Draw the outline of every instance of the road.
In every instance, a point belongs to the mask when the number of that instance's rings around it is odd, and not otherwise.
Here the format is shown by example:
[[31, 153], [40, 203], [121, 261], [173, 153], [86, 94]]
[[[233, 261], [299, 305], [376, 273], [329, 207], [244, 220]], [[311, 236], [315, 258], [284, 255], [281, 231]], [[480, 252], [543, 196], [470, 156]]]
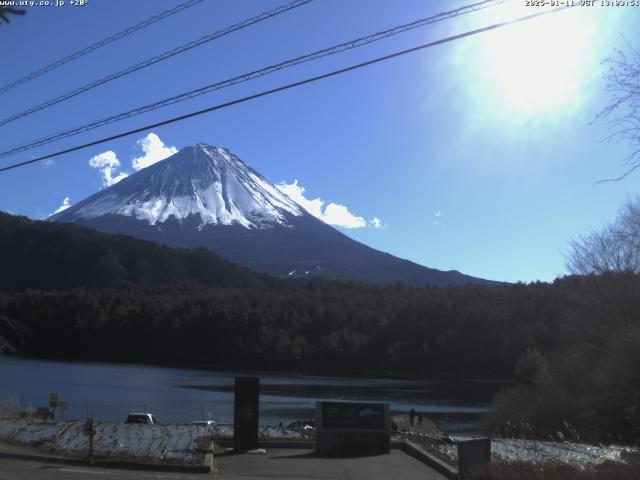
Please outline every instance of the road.
[[220, 480], [249, 480], [300, 479], [327, 480], [387, 480], [391, 479], [414, 480], [447, 480], [446, 478], [419, 461], [394, 448], [389, 454], [368, 456], [341, 458], [329, 458], [317, 456], [312, 450], [270, 448], [265, 455], [248, 454], [217, 457]]
[[188, 474], [140, 471], [136, 470], [112, 469], [105, 468], [79, 467], [69, 465], [0, 458], [0, 480], [112, 480], [198, 480], [203, 480], [210, 477], [205, 474]]
[[[419, 461], [395, 449], [385, 455], [344, 458], [328, 458], [316, 456], [310, 449], [269, 449], [266, 454], [248, 454], [221, 456], [217, 458], [219, 473], [215, 478], [222, 480], [263, 480], [286, 479], [345, 480], [387, 480], [391, 478], [406, 480], [446, 480], [446, 478]], [[102, 468], [0, 458], [0, 480], [161, 480], [204, 480], [211, 477], [206, 474], [190, 474]]]

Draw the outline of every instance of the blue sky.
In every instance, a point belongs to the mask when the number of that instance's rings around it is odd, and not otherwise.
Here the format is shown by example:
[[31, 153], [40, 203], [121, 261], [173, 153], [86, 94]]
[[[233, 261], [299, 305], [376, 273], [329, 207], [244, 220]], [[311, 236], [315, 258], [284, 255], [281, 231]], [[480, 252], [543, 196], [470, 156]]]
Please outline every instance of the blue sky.
[[[360, 228], [337, 227], [355, 239], [379, 249], [429, 266], [497, 280], [516, 281], [552, 280], [565, 272], [563, 254], [569, 239], [611, 220], [625, 200], [638, 192], [640, 173], [615, 183], [595, 184], [598, 180], [619, 175], [628, 146], [604, 141], [611, 131], [607, 121], [592, 121], [608, 100], [601, 61], [627, 42], [640, 48], [640, 8], [595, 6], [579, 8], [429, 49], [334, 78], [56, 158], [54, 162], [38, 164], [0, 174], [0, 210], [43, 219], [69, 198], [71, 205], [104, 187], [102, 173], [89, 160], [111, 150], [121, 165], [112, 175], [135, 172], [131, 163], [145, 157], [141, 140], [153, 132], [166, 147], [180, 148], [200, 142], [227, 147], [274, 183], [297, 181], [307, 199], [343, 206], [367, 225]], [[100, 87], [61, 104], [0, 127], [0, 146], [8, 147], [286, 59], [466, 4], [461, 1], [317, 0], [312, 3]], [[3, 118], [169, 49], [284, 3], [271, 1], [207, 1], [1, 95], [0, 114]], [[0, 28], [4, 48], [0, 80], [2, 85], [176, 4], [178, 0], [90, 0], [85, 7], [35, 7]], [[521, 14], [532, 12], [516, 0], [507, 7], [496, 7], [420, 29], [358, 49], [152, 112], [0, 161], [2, 166], [153, 122]]]

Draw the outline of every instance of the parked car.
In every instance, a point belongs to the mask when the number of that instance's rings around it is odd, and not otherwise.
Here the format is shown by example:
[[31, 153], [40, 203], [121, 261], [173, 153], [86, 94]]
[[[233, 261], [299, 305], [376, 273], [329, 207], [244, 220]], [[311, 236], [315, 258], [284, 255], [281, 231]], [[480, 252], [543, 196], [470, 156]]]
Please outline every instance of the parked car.
[[192, 422], [192, 425], [205, 426], [215, 426], [216, 424], [217, 423], [213, 420], [197, 420]]
[[129, 413], [125, 422], [127, 424], [148, 424], [153, 425], [157, 424], [157, 421], [153, 415], [149, 413]]
[[295, 421], [289, 424], [286, 428], [292, 431], [299, 432], [305, 435], [313, 435], [315, 432], [315, 422], [312, 420], [304, 420], [302, 421]]

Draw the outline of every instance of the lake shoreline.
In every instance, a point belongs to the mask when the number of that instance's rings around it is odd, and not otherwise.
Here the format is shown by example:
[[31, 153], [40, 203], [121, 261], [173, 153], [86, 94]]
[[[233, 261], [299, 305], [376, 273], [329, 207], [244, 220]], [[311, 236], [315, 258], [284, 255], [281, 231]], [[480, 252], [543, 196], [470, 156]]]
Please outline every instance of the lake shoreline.
[[13, 354], [6, 354], [4, 358], [14, 358], [22, 360], [52, 361], [67, 363], [77, 363], [103, 365], [132, 365], [187, 370], [194, 370], [229, 373], [242, 373], [290, 376], [311, 376], [345, 378], [359, 378], [389, 380], [428, 381], [473, 382], [480, 384], [509, 386], [514, 383], [515, 379], [493, 378], [486, 376], [480, 378], [469, 378], [441, 373], [429, 374], [407, 371], [377, 370], [339, 369], [321, 369], [307, 368], [303, 369], [283, 366], [269, 366], [261, 365], [257, 366], [225, 364], [219, 365], [194, 363], [142, 361], [125, 359], [123, 360], [95, 359], [62, 355], [58, 356], [48, 356]]
[[233, 371], [171, 368], [106, 362], [59, 361], [21, 356], [7, 356], [0, 359], [0, 375], [4, 380], [0, 393], [0, 401], [4, 397], [6, 405], [17, 405], [13, 411], [31, 411], [41, 406], [46, 406], [51, 392], [56, 393], [65, 408], [56, 413], [68, 418], [82, 419], [89, 417], [112, 421], [123, 421], [128, 412], [143, 411], [153, 413], [162, 422], [186, 422], [209, 418], [221, 422], [233, 418], [234, 378], [239, 375], [259, 376], [261, 383], [261, 422], [275, 425], [312, 417], [316, 402], [320, 400], [344, 400], [388, 403], [393, 411], [406, 413], [413, 408], [427, 418], [436, 414], [447, 431], [477, 431], [481, 416], [491, 408], [490, 403], [497, 387], [493, 382], [460, 382], [433, 380], [408, 380], [337, 376], [331, 377], [282, 372]]

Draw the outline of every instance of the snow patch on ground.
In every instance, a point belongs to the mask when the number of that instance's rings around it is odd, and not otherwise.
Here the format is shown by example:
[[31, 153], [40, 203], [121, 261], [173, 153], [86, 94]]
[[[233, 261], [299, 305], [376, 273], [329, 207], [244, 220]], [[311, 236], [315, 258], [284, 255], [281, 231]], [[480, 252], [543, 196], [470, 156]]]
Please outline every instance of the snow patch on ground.
[[[96, 456], [144, 459], [150, 461], [174, 463], [196, 463], [197, 451], [196, 439], [201, 437], [228, 438], [233, 437], [233, 426], [229, 424], [208, 427], [176, 424], [151, 426], [140, 424], [123, 424], [108, 422], [97, 422], [95, 426], [94, 449]], [[516, 461], [527, 461], [540, 464], [560, 462], [580, 467], [597, 465], [606, 461], [623, 462], [623, 453], [636, 453], [640, 451], [637, 447], [614, 445], [598, 445], [582, 443], [496, 438], [492, 440], [492, 455], [494, 459], [507, 462]], [[0, 420], [0, 441], [9, 441], [38, 447], [54, 452], [69, 455], [86, 455], [88, 447], [88, 436], [83, 434], [83, 422], [46, 422], [18, 419]], [[298, 439], [305, 438], [302, 433], [279, 427], [261, 427], [260, 438], [281, 438]], [[438, 444], [433, 445], [442, 455], [456, 462], [457, 458], [457, 448], [455, 444]]]
[[267, 426], [261, 428], [259, 432], [260, 437], [264, 438], [277, 439], [303, 439], [307, 438], [302, 433], [280, 427]]
[[[598, 445], [581, 443], [496, 438], [492, 440], [491, 448], [492, 458], [506, 462], [519, 461], [526, 461], [540, 464], [547, 463], [564, 463], [580, 467], [597, 465], [606, 461], [617, 462], [623, 462], [622, 453], [638, 452], [637, 448], [628, 446], [612, 445]], [[453, 444], [441, 444], [436, 446], [440, 453], [457, 462], [457, 447]]]
[[[156, 462], [179, 463], [195, 463], [197, 455], [197, 438], [233, 438], [233, 425], [229, 424], [206, 426], [172, 424], [151, 426], [144, 424], [125, 424], [109, 422], [95, 422], [94, 451], [96, 457], [139, 459]], [[47, 451], [72, 456], [83, 456], [87, 454], [89, 438], [83, 431], [84, 422], [49, 422], [20, 419], [2, 419], [0, 423], [0, 441], [8, 441], [41, 448]], [[279, 427], [261, 427], [260, 438], [300, 439], [305, 437], [301, 433]]]
[[[142, 424], [119, 424], [107, 422], [95, 423], [94, 450], [97, 457], [122, 457], [144, 459], [173, 463], [192, 463], [196, 461], [197, 448], [196, 441], [197, 436], [204, 436], [207, 432], [205, 427], [198, 427], [191, 425], [157, 425], [153, 427]], [[82, 455], [87, 453], [89, 437], [83, 433], [83, 422], [38, 422], [20, 419], [0, 420], [0, 440], [18, 442], [23, 444], [45, 448], [50, 451], [72, 455]]]

